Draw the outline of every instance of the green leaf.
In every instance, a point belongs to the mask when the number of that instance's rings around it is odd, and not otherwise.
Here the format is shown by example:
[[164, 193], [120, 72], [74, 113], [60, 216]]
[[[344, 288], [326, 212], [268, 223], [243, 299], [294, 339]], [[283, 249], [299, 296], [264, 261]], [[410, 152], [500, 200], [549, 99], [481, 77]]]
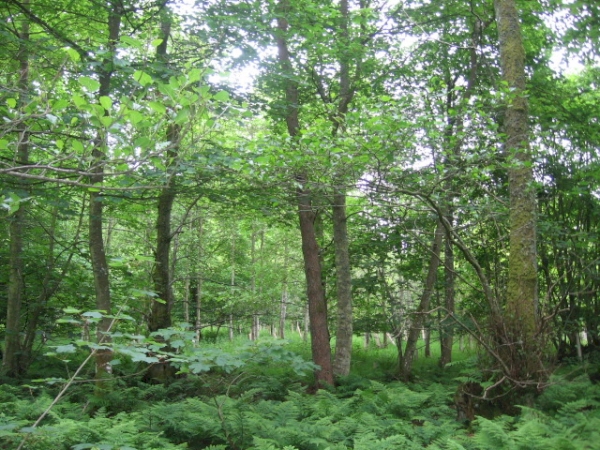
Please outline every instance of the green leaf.
[[157, 295], [154, 291], [139, 289], [131, 289], [130, 294], [136, 297], [157, 297]]
[[157, 38], [159, 39], [154, 39], [151, 43], [152, 46], [157, 47], [163, 43], [163, 39]]
[[143, 86], [146, 86], [152, 83], [152, 77], [146, 73], [140, 70], [139, 70], [135, 72], [133, 76], [136, 81]]
[[102, 106], [106, 111], [110, 111], [110, 110], [112, 106], [112, 100], [107, 96], [101, 96], [99, 99], [99, 101]]
[[80, 314], [81, 312], [81, 310], [73, 307], [65, 307], [67, 308], [63, 308], [63, 312], [67, 314]]
[[202, 76], [202, 73], [200, 69], [195, 68], [195, 69], [190, 70], [190, 72], [188, 74], [188, 79], [190, 83], [196, 82], [201, 80]]
[[113, 119], [112, 118], [108, 116], [103, 116], [105, 117], [101, 117], [100, 120], [104, 126], [108, 128], [109, 127], [112, 125], [113, 121]]
[[80, 55], [75, 49], [68, 47], [64, 49], [68, 55], [72, 62], [78, 62], [80, 59]]
[[90, 77], [86, 76], [81, 76], [78, 80], [79, 84], [81, 85], [89, 91], [91, 92], [95, 92], [99, 89], [100, 85], [100, 83], [96, 80]]
[[228, 92], [223, 90], [221, 90], [214, 95], [214, 99], [220, 102], [224, 102], [228, 101], [230, 97]]
[[82, 152], [84, 151], [84, 147], [81, 141], [77, 140], [72, 140], [71, 142], [71, 146], [75, 152]]
[[197, 374], [197, 373], [206, 372], [210, 370], [211, 369], [211, 365], [207, 364], [203, 361], [199, 361], [193, 363], [189, 365], [189, 368], [191, 372]]
[[0, 139], [0, 150], [8, 149], [9, 141], [4, 139]]
[[130, 120], [133, 124], [136, 124], [140, 122], [145, 119], [144, 115], [138, 111], [133, 110], [129, 110], [127, 114]]
[[55, 111], [60, 111], [66, 108], [69, 104], [70, 103], [66, 100], [64, 99], [60, 99], [55, 101], [52, 103], [52, 110]]
[[190, 113], [190, 109], [186, 108], [179, 111], [174, 119], [177, 124], [185, 124], [189, 119]]
[[72, 97], [73, 102], [78, 108], [82, 108], [84, 106], [88, 104], [88, 101], [78, 94], [73, 94]]
[[16, 99], [12, 98], [7, 98], [6, 100], [6, 104], [11, 108], [15, 108], [17, 104], [17, 103]]
[[156, 112], [160, 114], [165, 114], [166, 112], [166, 107], [161, 103], [153, 101], [150, 101], [149, 104], [150, 108], [152, 109]]

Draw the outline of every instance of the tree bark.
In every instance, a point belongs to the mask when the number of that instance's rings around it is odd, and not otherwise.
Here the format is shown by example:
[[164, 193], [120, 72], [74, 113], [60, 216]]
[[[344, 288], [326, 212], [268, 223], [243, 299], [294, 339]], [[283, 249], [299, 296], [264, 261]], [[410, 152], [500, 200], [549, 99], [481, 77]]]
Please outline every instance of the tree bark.
[[288, 243], [286, 238], [284, 236], [284, 248], [283, 271], [284, 271], [282, 283], [282, 292], [280, 309], [279, 320], [279, 339], [285, 339], [285, 324], [286, 320], [287, 306], [289, 301], [288, 282]]
[[[453, 334], [453, 328], [454, 324], [451, 315], [454, 315], [455, 305], [455, 274], [454, 253], [452, 243], [450, 237], [446, 235], [444, 241], [444, 263], [445, 285], [444, 295], [446, 314], [446, 318], [440, 322], [440, 328], [441, 332], [440, 341], [441, 347], [440, 366], [444, 367], [452, 361]], [[452, 226], [452, 215], [448, 214], [447, 219]]]
[[347, 232], [346, 207], [346, 197], [345, 192], [338, 190], [333, 197], [333, 225], [335, 248], [336, 282], [337, 298], [338, 302], [337, 311], [338, 315], [337, 321], [335, 357], [333, 368], [334, 374], [338, 376], [347, 376], [350, 371], [352, 349], [353, 327], [352, 284], [349, 251], [349, 242]]
[[[316, 238], [314, 226], [315, 214], [312, 207], [308, 185], [308, 178], [306, 173], [298, 173], [295, 180], [297, 185], [296, 194], [302, 242], [302, 248], [307, 286], [308, 308], [310, 323], [312, 361], [319, 366], [315, 373], [316, 388], [325, 383], [334, 385], [327, 319], [327, 307], [321, 273], [321, 265], [319, 259], [319, 249]], [[278, 6], [277, 29], [276, 37], [278, 50], [278, 57], [286, 76], [286, 110], [285, 117], [288, 133], [292, 138], [296, 137], [299, 131], [298, 104], [298, 84], [289, 76], [293, 73], [286, 37], [288, 30], [288, 23], [285, 16], [290, 10], [290, 0], [280, 0]]]
[[[111, 303], [109, 273], [103, 237], [103, 195], [101, 191], [90, 191], [89, 220], [89, 244], [96, 298], [96, 308], [107, 314], [111, 314]], [[113, 2], [108, 13], [108, 30], [107, 55], [100, 66], [98, 75], [100, 84], [98, 98], [109, 95], [111, 91], [111, 81], [113, 70], [114, 53], [119, 39], [122, 15], [122, 6], [120, 2]], [[102, 129], [96, 136], [92, 153], [93, 165], [91, 169], [90, 183], [101, 187], [104, 181], [104, 173], [106, 137]], [[107, 348], [96, 351], [95, 355], [96, 367], [96, 378], [101, 387], [102, 380], [111, 374], [110, 362], [112, 358], [112, 351]], [[112, 324], [112, 319], [105, 317], [100, 320], [97, 329], [97, 338], [100, 343], [107, 344], [111, 340], [108, 334]]]
[[[2, 372], [9, 376], [16, 377], [23, 376], [26, 368], [23, 362], [23, 349], [20, 335], [22, 322], [21, 310], [25, 295], [25, 290], [23, 268], [23, 241], [25, 230], [25, 223], [27, 214], [25, 202], [19, 204], [17, 209], [9, 220], [9, 271], [7, 295], [7, 307], [6, 332], [4, 353], [2, 361]], [[28, 103], [29, 83], [29, 53], [28, 48], [30, 36], [29, 17], [23, 17], [19, 34], [20, 43], [18, 56], [19, 70], [18, 87], [21, 92], [19, 96], [19, 107], [23, 107]], [[25, 166], [29, 161], [29, 143], [30, 135], [27, 126], [24, 122], [18, 129], [19, 140], [17, 147], [16, 161]], [[28, 188], [22, 181], [18, 181], [19, 190], [27, 192]], [[30, 2], [26, 0], [22, 4], [29, 11]]]
[[517, 379], [530, 379], [537, 376], [542, 367], [537, 353], [538, 343], [535, 335], [537, 330], [537, 308], [538, 298], [537, 285], [536, 198], [533, 183], [532, 157], [529, 146], [528, 113], [528, 103], [526, 93], [525, 54], [518, 11], [514, 0], [494, 0], [500, 50], [500, 61], [503, 77], [511, 90], [509, 103], [506, 109], [504, 124], [505, 144], [505, 153], [511, 163], [508, 170], [510, 205], [509, 220], [510, 224], [509, 237], [510, 252], [509, 257], [504, 332], [508, 334], [505, 341], [509, 346], [503, 346], [502, 354], [511, 353], [506, 357], [510, 360], [512, 375]]
[[[176, 124], [169, 124], [166, 133], [166, 138], [169, 143], [169, 147], [166, 153], [167, 180], [165, 185], [161, 190], [158, 201], [157, 209], [155, 262], [152, 275], [156, 297], [152, 299], [151, 310], [148, 327], [151, 332], [170, 327], [172, 325], [171, 312], [174, 302], [172, 286], [172, 274], [170, 262], [172, 236], [171, 229], [171, 222], [172, 210], [176, 195], [175, 175], [180, 137], [181, 126]], [[157, 60], [162, 64], [167, 63], [167, 47], [170, 36], [170, 18], [165, 13], [161, 22], [162, 43], [157, 47]]]

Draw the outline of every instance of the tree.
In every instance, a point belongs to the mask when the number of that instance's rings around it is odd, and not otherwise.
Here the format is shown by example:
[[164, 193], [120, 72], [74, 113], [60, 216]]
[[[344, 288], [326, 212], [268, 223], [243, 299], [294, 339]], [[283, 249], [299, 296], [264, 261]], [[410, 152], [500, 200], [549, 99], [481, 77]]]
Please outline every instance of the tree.
[[519, 14], [514, 0], [495, 0], [494, 4], [497, 24], [501, 67], [504, 79], [510, 91], [504, 119], [503, 130], [506, 136], [505, 150], [510, 162], [508, 173], [509, 182], [510, 214], [509, 226], [510, 252], [508, 267], [508, 279], [506, 299], [506, 324], [507, 341], [502, 354], [506, 354], [511, 370], [510, 376], [517, 380], [522, 379], [528, 380], [539, 377], [542, 368], [538, 353], [539, 349], [538, 324], [538, 308], [536, 214], [537, 208], [531, 154], [529, 147], [528, 104], [526, 93], [525, 51], [523, 45]]
[[[11, 216], [9, 229], [10, 243], [9, 263], [10, 267], [7, 297], [6, 344], [2, 364], [3, 372], [10, 376], [21, 376], [26, 368], [20, 334], [21, 328], [21, 307], [25, 295], [23, 251], [23, 241], [25, 234], [25, 223], [27, 212], [26, 203], [18, 201], [20, 196], [25, 197], [29, 191], [25, 181], [17, 184], [19, 195], [15, 197], [16, 209]], [[20, 93], [18, 103], [19, 108], [24, 110], [29, 101], [30, 79], [29, 50], [30, 30], [29, 17], [22, 15], [18, 39], [18, 76], [17, 87]], [[29, 164], [30, 142], [30, 133], [26, 124], [17, 125], [18, 140], [15, 158], [21, 165]], [[29, 10], [29, 0], [23, 3], [24, 9]]]
[[[296, 193], [306, 277], [309, 311], [313, 362], [320, 367], [316, 372], [316, 383], [318, 387], [323, 383], [334, 384], [327, 320], [327, 307], [321, 274], [321, 265], [319, 257], [319, 250], [314, 227], [315, 215], [311, 202], [311, 195], [308, 185], [308, 175], [306, 169], [300, 171], [294, 176], [297, 184]], [[278, 57], [281, 64], [283, 73], [286, 78], [285, 87], [285, 119], [288, 133], [292, 139], [296, 138], [300, 130], [298, 115], [299, 100], [298, 83], [293, 79], [294, 75], [287, 42], [288, 24], [287, 16], [291, 10], [291, 6], [288, 0], [280, 0], [277, 10], [277, 24], [276, 37], [278, 52]]]

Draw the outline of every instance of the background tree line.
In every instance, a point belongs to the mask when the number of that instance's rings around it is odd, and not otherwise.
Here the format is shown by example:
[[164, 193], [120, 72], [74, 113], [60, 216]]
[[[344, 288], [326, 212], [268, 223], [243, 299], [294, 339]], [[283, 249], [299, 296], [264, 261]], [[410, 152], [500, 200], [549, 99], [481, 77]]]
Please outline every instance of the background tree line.
[[[8, 0], [1, 5], [0, 180], [3, 198], [0, 313], [4, 346], [2, 370], [9, 377], [25, 377], [31, 362], [45, 351], [42, 336], [67, 336], [67, 325], [55, 324], [67, 308], [100, 311], [101, 319], [90, 328], [80, 327], [103, 347], [95, 353], [97, 378], [110, 377], [111, 336], [119, 327], [112, 316], [123, 311], [135, 319], [136, 333], [154, 332], [165, 343], [169, 335], [160, 331], [184, 321], [199, 341], [220, 330], [256, 338], [262, 326], [281, 337], [292, 331], [310, 335], [317, 384], [334, 384], [334, 376], [349, 374], [353, 333], [378, 333], [398, 346], [399, 376], [409, 380], [421, 337], [437, 335], [442, 349], [441, 366], [451, 363], [455, 335], [472, 335], [489, 356], [488, 367], [497, 386], [528, 387], [546, 379], [555, 357], [580, 356], [600, 346], [598, 223], [598, 10], [592, 2], [516, 2], [512, 0], [449, 2], [355, 0], [200, 1], [193, 4], [163, 1], [50, 2], [43, 0]], [[573, 72], [558, 70], [555, 59], [558, 51], [581, 68]]]

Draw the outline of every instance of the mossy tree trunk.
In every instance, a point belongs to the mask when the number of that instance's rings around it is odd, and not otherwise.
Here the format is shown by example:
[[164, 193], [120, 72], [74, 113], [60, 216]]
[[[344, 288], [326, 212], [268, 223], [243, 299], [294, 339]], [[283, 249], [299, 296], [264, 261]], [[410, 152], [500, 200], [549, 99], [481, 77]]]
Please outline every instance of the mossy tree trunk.
[[528, 131], [528, 103], [525, 91], [526, 87], [525, 56], [519, 14], [514, 0], [494, 0], [500, 50], [500, 60], [503, 77], [510, 89], [510, 98], [506, 111], [503, 131], [506, 137], [505, 151], [510, 163], [508, 171], [510, 204], [510, 234], [509, 238], [510, 250], [508, 265], [508, 281], [503, 325], [505, 338], [502, 353], [511, 370], [511, 376], [519, 380], [528, 380], [536, 378], [541, 367], [538, 356], [537, 316], [538, 291], [537, 278], [536, 217], [536, 199], [533, 184], [532, 156], [530, 151]]
[[[347, 376], [350, 372], [352, 349], [353, 325], [352, 280], [346, 210], [346, 192], [345, 187], [334, 187], [332, 211], [335, 252], [337, 306], [337, 321], [335, 355], [333, 367], [334, 374], [340, 376]], [[349, 17], [349, 7], [348, 0], [340, 0], [340, 15], [339, 38], [344, 45], [345, 50], [340, 54], [339, 62], [340, 66], [340, 89], [337, 113], [333, 118], [333, 136], [337, 134], [339, 129], [343, 130], [343, 124], [350, 104], [354, 96], [354, 90], [351, 85], [350, 70], [351, 58], [349, 52], [350, 43], [348, 27]]]

